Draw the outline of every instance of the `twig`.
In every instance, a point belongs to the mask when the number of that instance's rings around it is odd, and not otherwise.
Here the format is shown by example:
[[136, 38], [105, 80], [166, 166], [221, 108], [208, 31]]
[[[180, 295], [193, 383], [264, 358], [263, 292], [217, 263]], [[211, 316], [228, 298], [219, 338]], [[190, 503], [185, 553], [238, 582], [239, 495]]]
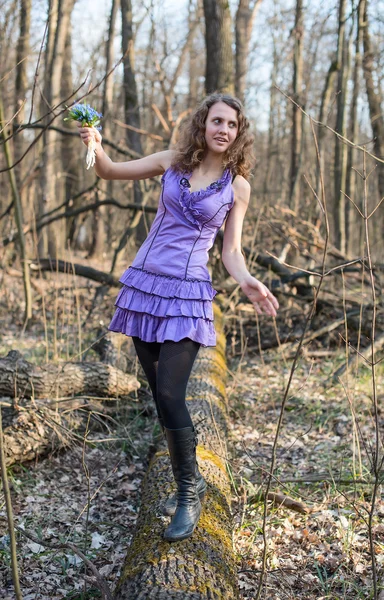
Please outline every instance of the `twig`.
[[325, 265], [329, 236], [329, 225], [326, 207], [326, 203], [324, 182], [319, 150], [316, 136], [313, 124], [311, 119], [311, 125], [316, 151], [317, 158], [320, 168], [321, 200], [324, 216], [326, 233], [325, 238], [322, 266], [322, 273], [317, 289], [316, 287], [311, 311], [309, 312], [305, 322], [302, 334], [293, 360], [287, 385], [284, 394], [282, 402], [272, 450], [271, 464], [266, 486], [263, 516], [263, 523], [262, 527], [263, 535], [262, 571], [260, 576], [255, 600], [260, 600], [262, 589], [267, 568], [267, 553], [268, 547], [267, 542], [267, 538], [268, 494], [269, 494], [275, 469], [277, 456], [277, 445], [282, 425], [285, 408], [289, 392], [305, 335], [315, 310], [317, 301], [325, 275]]
[[338, 132], [325, 123], [315, 119], [311, 116], [296, 102], [291, 97], [275, 84], [274, 83], [274, 87], [302, 112], [304, 115], [310, 119], [312, 125], [313, 123], [317, 125], [325, 128], [332, 132], [341, 141], [349, 146], [361, 151], [375, 160], [381, 163], [384, 163], [384, 159], [383, 159], [372, 153], [367, 150], [365, 146], [362, 146], [354, 143], [347, 138], [343, 136]]
[[363, 180], [364, 184], [363, 201], [366, 249], [368, 258], [368, 269], [371, 285], [372, 303], [371, 342], [371, 364], [372, 386], [372, 400], [374, 413], [375, 439], [373, 461], [373, 470], [375, 479], [372, 492], [371, 505], [368, 522], [368, 531], [372, 569], [374, 599], [378, 597], [378, 589], [377, 568], [372, 527], [377, 494], [379, 486], [379, 478], [381, 462], [379, 454], [380, 452], [380, 430], [379, 413], [377, 397], [376, 376], [375, 351], [376, 315], [377, 310], [376, 303], [376, 294], [370, 246], [368, 203], [368, 192], [367, 185], [368, 177], [366, 171], [366, 152], [363, 153]]
[[5, 458], [4, 443], [2, 424], [1, 406], [0, 408], [0, 463], [1, 477], [6, 507], [8, 527], [10, 539], [12, 573], [15, 595], [17, 600], [22, 600], [22, 596], [20, 587], [18, 569], [17, 563], [16, 544], [15, 531], [11, 498], [8, 482], [6, 462]]
[[248, 504], [252, 504], [267, 500], [272, 502], [272, 504], [286, 508], [292, 510], [301, 514], [308, 514], [312, 510], [302, 503], [287, 496], [281, 493], [269, 492], [267, 496], [262, 492], [250, 497], [248, 500]]
[[146, 136], [152, 139], [160, 141], [165, 141], [163, 137], [159, 135], [151, 133], [146, 130], [141, 129], [128, 124], [124, 123], [117, 119], [112, 119], [114, 123], [118, 125], [118, 126], [135, 132]]

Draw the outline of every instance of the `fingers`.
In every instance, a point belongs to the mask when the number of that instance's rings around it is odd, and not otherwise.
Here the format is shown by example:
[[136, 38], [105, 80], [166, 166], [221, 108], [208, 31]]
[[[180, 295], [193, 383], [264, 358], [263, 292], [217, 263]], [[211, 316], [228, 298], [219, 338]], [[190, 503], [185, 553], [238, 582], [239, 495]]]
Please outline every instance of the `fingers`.
[[268, 299], [272, 304], [276, 310], [279, 309], [279, 303], [276, 297], [269, 291], [268, 292]]
[[97, 142], [99, 142], [100, 141], [98, 132], [95, 128], [91, 127], [84, 127], [79, 123], [75, 124], [77, 125], [81, 139], [84, 144], [88, 146], [89, 142], [93, 139]]
[[276, 317], [279, 306], [278, 300], [262, 282], [253, 277], [248, 277], [241, 285], [242, 290], [251, 302], [258, 315], [265, 314], [269, 316]]
[[269, 316], [276, 317], [277, 313], [274, 304], [268, 299], [270, 298], [265, 298], [265, 299], [257, 301], [253, 301], [252, 303], [258, 315], [260, 315], [265, 314]]
[[279, 304], [277, 299], [270, 291], [262, 282], [258, 281], [258, 286], [260, 291], [266, 300], [268, 300], [276, 310], [279, 308]]

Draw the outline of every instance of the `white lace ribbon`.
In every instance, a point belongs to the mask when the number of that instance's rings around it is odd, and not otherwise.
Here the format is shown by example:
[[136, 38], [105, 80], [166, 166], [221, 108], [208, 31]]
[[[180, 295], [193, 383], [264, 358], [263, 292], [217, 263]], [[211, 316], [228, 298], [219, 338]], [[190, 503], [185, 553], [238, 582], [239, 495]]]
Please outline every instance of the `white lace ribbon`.
[[96, 143], [94, 138], [92, 137], [88, 144], [88, 148], [86, 158], [86, 166], [87, 170], [95, 165], [96, 155]]

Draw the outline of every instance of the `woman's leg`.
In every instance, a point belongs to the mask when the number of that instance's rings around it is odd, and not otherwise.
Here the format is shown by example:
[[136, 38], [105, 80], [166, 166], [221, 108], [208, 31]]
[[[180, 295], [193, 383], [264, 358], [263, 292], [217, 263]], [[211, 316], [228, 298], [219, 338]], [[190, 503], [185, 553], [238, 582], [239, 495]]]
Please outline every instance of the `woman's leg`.
[[161, 346], [158, 362], [157, 379], [157, 400], [163, 421], [165, 427], [169, 429], [179, 429], [193, 426], [192, 421], [186, 403], [186, 391], [187, 385], [196, 356], [201, 344], [186, 338], [177, 342], [169, 341], [165, 341]]
[[157, 374], [159, 357], [161, 344], [156, 342], [145, 342], [137, 337], [132, 337], [136, 352], [140, 363], [143, 369], [149, 384], [155, 404], [158, 418], [161, 420], [161, 411], [160, 413], [157, 397]]
[[192, 535], [200, 516], [201, 505], [197, 483], [196, 452], [197, 441], [195, 432], [185, 399], [187, 385], [195, 358], [201, 345], [189, 339], [184, 339], [178, 342], [167, 341], [162, 344], [159, 357], [157, 381], [157, 397], [165, 428], [164, 429], [170, 455], [173, 473], [177, 485], [176, 508], [171, 523], [164, 532], [164, 538], [169, 541], [176, 541], [184, 539]]

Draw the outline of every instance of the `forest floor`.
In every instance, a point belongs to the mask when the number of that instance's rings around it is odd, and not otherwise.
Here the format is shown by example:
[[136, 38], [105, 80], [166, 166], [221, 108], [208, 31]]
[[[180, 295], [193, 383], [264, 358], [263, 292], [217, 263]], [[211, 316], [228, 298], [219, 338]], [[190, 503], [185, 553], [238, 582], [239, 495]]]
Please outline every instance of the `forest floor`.
[[[367, 521], [372, 489], [370, 482], [373, 437], [371, 376], [365, 367], [343, 379], [343, 384], [329, 385], [331, 375], [344, 359], [333, 356], [316, 361], [303, 357], [295, 370], [277, 447], [277, 463], [271, 490], [295, 499], [294, 510], [269, 502], [265, 531], [268, 578], [264, 582], [262, 596], [265, 600], [304, 600], [372, 598], [372, 572]], [[89, 433], [86, 444], [81, 441], [31, 464], [9, 469], [9, 474], [16, 526], [33, 535], [34, 541], [18, 533], [18, 554], [23, 600], [83, 600], [100, 597], [94, 579], [81, 560], [65, 544], [70, 541], [86, 554], [114, 589], [135, 526], [140, 500], [140, 485], [146, 470], [148, 452], [156, 425], [148, 391], [143, 387], [138, 394], [138, 402], [125, 403], [116, 407], [117, 418], [109, 418]], [[228, 393], [230, 416], [229, 446], [231, 457], [229, 468], [233, 476], [234, 543], [238, 562], [240, 595], [245, 600], [255, 599], [262, 565], [264, 504], [262, 496], [270, 466], [274, 438], [291, 362], [274, 351], [259, 355], [252, 352], [231, 352], [228, 361], [229, 374]], [[49, 345], [49, 353], [71, 358], [77, 351], [76, 323], [84, 322], [91, 303], [90, 287], [77, 288], [77, 304], [68, 298], [69, 318], [65, 290], [46, 303], [49, 323], [54, 323], [45, 338], [43, 323], [37, 322], [21, 336], [21, 315], [4, 310], [19, 292], [8, 286], [8, 296], [1, 309], [0, 343], [3, 357], [9, 349], [19, 349], [25, 358], [40, 365], [47, 353], [46, 339], [53, 335], [57, 343]], [[0, 596], [6, 600], [13, 600], [9, 545], [3, 501], [0, 496]], [[375, 547], [379, 581], [384, 567], [384, 502], [379, 496], [372, 523], [372, 540]], [[96, 308], [83, 333], [83, 350], [92, 338], [111, 300], [109, 296]], [[384, 399], [384, 371], [382, 363], [378, 368], [378, 395]], [[55, 320], [55, 297], [60, 309]], [[62, 544], [62, 548], [50, 549], [49, 544]]]

